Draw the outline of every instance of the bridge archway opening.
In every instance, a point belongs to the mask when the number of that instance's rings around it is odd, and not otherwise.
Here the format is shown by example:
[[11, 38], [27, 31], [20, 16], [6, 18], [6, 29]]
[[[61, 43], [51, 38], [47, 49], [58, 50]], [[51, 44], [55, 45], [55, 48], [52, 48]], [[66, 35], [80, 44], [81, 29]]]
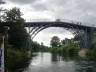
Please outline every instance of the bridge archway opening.
[[50, 46], [48, 45], [50, 45], [50, 41], [53, 36], [57, 36], [61, 39], [59, 40], [65, 40], [63, 39], [68, 38], [69, 39], [74, 38], [75, 34], [74, 36], [74, 29], [72, 32], [72, 29], [70, 29], [62, 27], [50, 27], [46, 28], [40, 31], [33, 39], [33, 41], [38, 41], [36, 42], [42, 43], [43, 41], [44, 45]]

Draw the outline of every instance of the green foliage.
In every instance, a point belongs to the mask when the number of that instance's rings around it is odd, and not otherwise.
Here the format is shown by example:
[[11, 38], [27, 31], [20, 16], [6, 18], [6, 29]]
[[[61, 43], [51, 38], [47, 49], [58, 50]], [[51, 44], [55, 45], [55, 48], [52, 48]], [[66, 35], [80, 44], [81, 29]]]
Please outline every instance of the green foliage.
[[96, 42], [95, 42], [91, 45], [90, 49], [95, 49], [96, 51]]
[[34, 52], [38, 52], [40, 49], [40, 44], [36, 42], [32, 42], [32, 51]]
[[22, 20], [21, 15], [22, 15], [20, 11], [21, 10], [17, 8], [13, 8], [11, 9], [6, 11], [5, 14], [6, 18], [5, 16], [5, 21], [8, 22], [14, 22], [21, 21]]
[[[29, 36], [25, 28], [24, 27], [24, 19], [20, 16], [22, 15], [20, 11], [20, 9], [16, 8], [12, 8], [14, 9], [8, 10], [5, 12], [5, 19], [3, 19], [7, 22], [4, 24], [7, 24], [10, 28], [9, 32], [8, 30], [9, 39], [8, 40], [9, 44], [13, 45], [13, 47], [18, 49], [22, 51], [24, 51], [28, 50], [28, 47], [24, 46], [29, 43], [26, 42], [28, 42], [27, 39], [28, 41], [28, 36]], [[26, 44], [25, 45], [25, 43], [26, 43]]]
[[96, 60], [96, 41], [95, 44], [94, 42], [88, 50], [87, 50], [86, 54], [89, 59]]
[[96, 49], [94, 50], [88, 49], [86, 54], [88, 58], [88, 59], [95, 60], [96, 60]]
[[10, 28], [10, 30], [8, 32], [8, 43], [11, 45], [6, 44], [7, 54], [7, 68], [9, 72], [16, 72], [16, 70], [26, 67], [26, 65], [28, 65], [30, 59], [29, 58], [28, 51], [30, 47], [25, 44], [29, 44], [29, 38], [30, 40], [29, 35], [24, 27], [24, 20], [21, 16], [21, 13], [19, 9], [18, 8], [14, 8], [10, 10], [7, 10], [5, 13], [5, 19], [4, 17], [5, 22], [4, 25], [8, 25]]
[[79, 41], [80, 40], [80, 36], [79, 35], [75, 35], [74, 40], [75, 41]]
[[34, 41], [33, 43], [32, 41], [32, 51], [35, 52], [49, 52], [50, 50], [50, 48], [41, 44], [41, 45], [38, 43]]
[[8, 48], [7, 51], [7, 65], [8, 71], [13, 72], [19, 69], [21, 69], [27, 67], [27, 66], [29, 63], [29, 59], [26, 53], [21, 52], [18, 50], [16, 50], [12, 48]]
[[70, 44], [66, 44], [59, 47], [52, 48], [52, 53], [58, 53], [65, 56], [73, 56], [78, 55], [79, 48], [77, 44], [72, 43]]
[[40, 52], [50, 52], [50, 48], [46, 46], [42, 45], [40, 47]]
[[[70, 39], [69, 42], [66, 43], [65, 39], [64, 41], [63, 39], [60, 43], [60, 39], [56, 36], [54, 36], [51, 41], [52, 48], [51, 49], [52, 54], [53, 53], [57, 53], [64, 56], [74, 56], [78, 55], [79, 50], [80, 48], [79, 49], [79, 44], [77, 43], [75, 43], [73, 42], [79, 40], [78, 39], [76, 36], [74, 39]], [[75, 39], [76, 37], [76, 40]], [[71, 40], [72, 40], [72, 41], [71, 42]], [[73, 41], [73, 40], [74, 40], [75, 41]]]
[[57, 36], [53, 36], [50, 43], [52, 47], [56, 47], [60, 45], [60, 40]]

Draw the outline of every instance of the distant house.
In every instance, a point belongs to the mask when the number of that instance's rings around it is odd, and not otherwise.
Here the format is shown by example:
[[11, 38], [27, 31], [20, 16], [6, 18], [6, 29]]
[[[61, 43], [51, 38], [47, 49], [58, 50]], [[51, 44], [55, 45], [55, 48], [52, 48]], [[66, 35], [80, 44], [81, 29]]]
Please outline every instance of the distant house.
[[64, 38], [66, 39], [64, 40], [62, 40], [62, 44], [67, 44], [74, 43], [73, 39]]
[[80, 41], [74, 41], [74, 43], [80, 43]]

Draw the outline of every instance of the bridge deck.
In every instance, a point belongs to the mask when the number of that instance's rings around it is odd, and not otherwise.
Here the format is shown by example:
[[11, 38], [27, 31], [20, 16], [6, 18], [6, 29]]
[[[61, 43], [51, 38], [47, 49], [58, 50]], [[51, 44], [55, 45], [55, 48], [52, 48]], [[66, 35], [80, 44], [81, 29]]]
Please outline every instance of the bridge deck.
[[25, 27], [37, 27], [41, 26], [50, 25], [52, 27], [64, 27], [71, 28], [69, 27], [73, 28], [71, 27], [76, 28], [78, 27], [80, 29], [92, 28], [87, 26], [82, 25], [79, 23], [77, 24], [65, 22], [26, 22], [25, 25]]

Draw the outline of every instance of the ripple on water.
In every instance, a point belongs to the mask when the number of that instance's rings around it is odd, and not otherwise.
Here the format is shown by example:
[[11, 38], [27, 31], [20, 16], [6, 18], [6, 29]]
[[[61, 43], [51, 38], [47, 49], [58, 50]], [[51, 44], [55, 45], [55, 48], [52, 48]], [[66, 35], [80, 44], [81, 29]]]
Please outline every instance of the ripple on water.
[[65, 61], [62, 59], [57, 59], [54, 61], [52, 61], [52, 57], [51, 53], [37, 53], [37, 56], [33, 57], [31, 62], [29, 66], [26, 71], [23, 72], [96, 72], [96, 62], [92, 61], [77, 61], [71, 60], [73, 61], [69, 60], [71, 61]]

